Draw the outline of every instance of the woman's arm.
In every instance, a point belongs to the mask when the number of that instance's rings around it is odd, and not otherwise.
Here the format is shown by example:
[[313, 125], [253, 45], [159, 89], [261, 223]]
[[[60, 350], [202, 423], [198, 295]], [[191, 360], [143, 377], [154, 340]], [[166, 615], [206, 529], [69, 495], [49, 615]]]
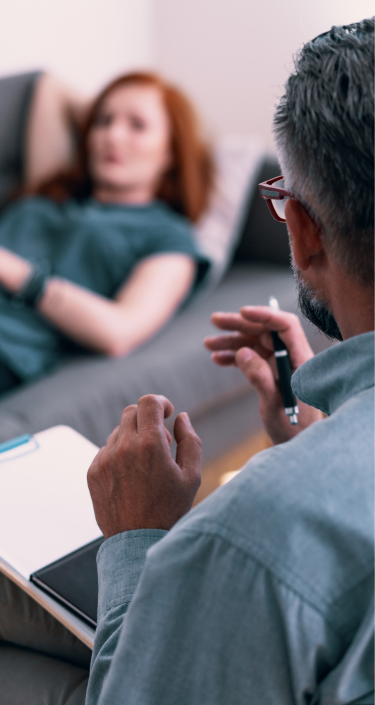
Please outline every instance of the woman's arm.
[[38, 80], [35, 87], [27, 122], [25, 153], [24, 186], [31, 186], [49, 177], [54, 173], [71, 165], [74, 154], [74, 132], [76, 128], [83, 120], [90, 103], [89, 99], [77, 93], [68, 87], [52, 74], [44, 73]]
[[[106, 299], [64, 279], [53, 277], [49, 280], [42, 298], [37, 307], [41, 314], [70, 338], [85, 347], [112, 356], [124, 355], [144, 342], [163, 326], [186, 296], [192, 284], [195, 272], [195, 263], [188, 255], [176, 253], [170, 253], [146, 258], [135, 268], [130, 278], [117, 295], [115, 300]], [[24, 259], [3, 248], [0, 248], [0, 282], [11, 294], [19, 291], [31, 270], [31, 265]]]

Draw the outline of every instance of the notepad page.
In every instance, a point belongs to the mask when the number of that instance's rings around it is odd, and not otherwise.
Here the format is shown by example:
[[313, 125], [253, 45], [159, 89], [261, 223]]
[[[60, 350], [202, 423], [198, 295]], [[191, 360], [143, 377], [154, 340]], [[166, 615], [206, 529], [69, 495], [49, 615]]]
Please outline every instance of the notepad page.
[[27, 448], [21, 446], [18, 455], [13, 448], [9, 453], [0, 454], [0, 556], [28, 580], [30, 574], [67, 554], [100, 537], [101, 533], [96, 522], [86, 478], [88, 469], [98, 450], [96, 446], [71, 428], [64, 426], [58, 426], [36, 434]]

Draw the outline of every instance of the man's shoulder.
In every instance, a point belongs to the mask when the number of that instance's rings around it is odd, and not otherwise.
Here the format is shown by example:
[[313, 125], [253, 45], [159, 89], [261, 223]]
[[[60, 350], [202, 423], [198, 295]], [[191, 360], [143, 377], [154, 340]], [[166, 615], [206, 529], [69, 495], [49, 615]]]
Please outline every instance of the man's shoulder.
[[[354, 589], [371, 573], [373, 559], [373, 443], [368, 414], [364, 424], [356, 423], [355, 403], [347, 402], [351, 408], [339, 411], [333, 416], [315, 424], [291, 441], [264, 451], [253, 457], [234, 479], [211, 495], [178, 524], [173, 532], [174, 538], [206, 534], [237, 547], [253, 561], [257, 561], [307, 599], [322, 600], [332, 604], [341, 599], [345, 592]], [[368, 406], [366, 397], [372, 396], [367, 389], [356, 403], [363, 407]], [[354, 426], [350, 434], [347, 426], [347, 416], [352, 418]]]

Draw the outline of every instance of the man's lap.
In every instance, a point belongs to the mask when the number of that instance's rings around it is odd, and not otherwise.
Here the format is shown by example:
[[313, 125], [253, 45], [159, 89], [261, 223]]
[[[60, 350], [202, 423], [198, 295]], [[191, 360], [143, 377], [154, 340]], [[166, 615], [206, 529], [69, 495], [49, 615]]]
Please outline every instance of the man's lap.
[[3, 642], [0, 646], [0, 680], [1, 688], [0, 701], [1, 705], [84, 705], [88, 678], [87, 670], [58, 659], [33, 651], [25, 649]]
[[32, 705], [84, 705], [91, 651], [17, 586], [0, 573], [0, 705], [15, 705], [25, 703]]

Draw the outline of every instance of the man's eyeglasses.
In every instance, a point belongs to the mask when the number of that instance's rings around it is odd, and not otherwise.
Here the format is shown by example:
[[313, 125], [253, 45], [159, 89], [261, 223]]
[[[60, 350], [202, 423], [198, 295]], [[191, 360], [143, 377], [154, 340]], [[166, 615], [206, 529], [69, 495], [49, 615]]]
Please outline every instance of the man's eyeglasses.
[[280, 222], [286, 223], [285, 214], [285, 204], [288, 198], [295, 198], [294, 194], [284, 188], [284, 177], [281, 175], [259, 184], [260, 193], [261, 197], [265, 200], [272, 216], [276, 220]]

